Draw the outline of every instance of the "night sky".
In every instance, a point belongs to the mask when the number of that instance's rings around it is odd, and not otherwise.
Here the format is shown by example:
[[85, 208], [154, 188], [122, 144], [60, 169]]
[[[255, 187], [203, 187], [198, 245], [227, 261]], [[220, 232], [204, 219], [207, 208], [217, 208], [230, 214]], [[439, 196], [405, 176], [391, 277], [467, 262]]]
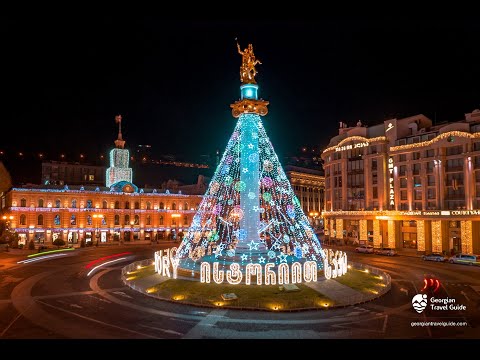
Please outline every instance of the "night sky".
[[51, 159], [61, 152], [84, 152], [90, 156], [97, 156], [112, 147], [116, 132], [114, 117], [118, 112], [123, 115], [124, 137], [129, 147], [139, 144], [152, 144], [154, 154], [175, 154], [193, 159], [199, 154], [213, 154], [217, 148], [222, 152], [235, 125], [229, 105], [239, 98], [239, 69], [241, 61], [234, 42], [237, 36], [243, 50], [251, 41], [256, 56], [264, 64], [257, 66], [261, 98], [270, 101], [269, 113], [264, 120], [265, 127], [280, 158], [304, 146], [325, 147], [331, 137], [337, 134], [339, 120], [352, 125], [359, 121], [372, 125], [392, 116], [402, 117], [422, 113], [438, 122], [464, 119], [464, 113], [480, 107], [480, 26], [478, 21], [439, 21], [424, 19], [379, 19], [368, 21], [361, 17], [341, 18], [324, 15], [315, 22], [289, 21], [242, 22], [238, 21], [176, 21], [163, 18], [119, 18], [113, 17], [44, 18], [5, 17], [0, 23], [2, 62], [2, 130], [11, 136], [2, 136], [0, 151], [42, 151]]

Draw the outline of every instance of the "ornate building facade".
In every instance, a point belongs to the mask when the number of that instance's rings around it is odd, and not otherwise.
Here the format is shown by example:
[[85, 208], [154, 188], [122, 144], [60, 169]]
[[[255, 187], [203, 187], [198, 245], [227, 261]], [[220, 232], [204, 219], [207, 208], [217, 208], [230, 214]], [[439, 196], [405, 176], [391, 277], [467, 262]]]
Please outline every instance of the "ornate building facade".
[[31, 239], [37, 244], [51, 245], [54, 240], [60, 237], [68, 244], [79, 247], [82, 241], [86, 243], [97, 241], [101, 243], [120, 242], [146, 242], [165, 239], [174, 239], [190, 225], [203, 196], [182, 194], [181, 189], [174, 193], [167, 190], [159, 192], [155, 189], [139, 189], [132, 181], [132, 170], [129, 166], [128, 150], [124, 149], [124, 142], [119, 131], [118, 138], [115, 142], [116, 148], [110, 152], [110, 167], [107, 171], [105, 187], [82, 185], [73, 186], [35, 185], [11, 188], [8, 192], [2, 194], [2, 215], [9, 217], [9, 228], [20, 234], [20, 244], [27, 244]]
[[323, 174], [321, 171], [290, 165], [284, 166], [286, 175], [290, 182], [295, 194], [300, 201], [301, 206], [305, 214], [308, 216], [311, 223], [315, 228], [323, 226], [323, 220], [321, 214], [324, 208], [324, 199], [325, 179]]
[[325, 165], [325, 209], [323, 213], [326, 223], [326, 233], [331, 239], [346, 240], [373, 245], [422, 252], [446, 252], [480, 253], [480, 109], [467, 114], [462, 121], [434, 125], [424, 114], [401, 119], [391, 119], [375, 126], [365, 127], [359, 122], [356, 127], [347, 127], [345, 123], [340, 123], [339, 135], [332, 138], [328, 147], [322, 154]]

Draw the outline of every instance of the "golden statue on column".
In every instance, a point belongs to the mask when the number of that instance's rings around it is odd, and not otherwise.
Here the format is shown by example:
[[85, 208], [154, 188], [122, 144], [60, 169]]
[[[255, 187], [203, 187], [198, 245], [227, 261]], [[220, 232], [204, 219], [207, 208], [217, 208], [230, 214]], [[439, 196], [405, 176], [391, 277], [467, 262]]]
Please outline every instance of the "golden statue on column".
[[248, 44], [248, 47], [242, 51], [241, 50], [240, 46], [237, 41], [238, 54], [242, 55], [242, 64], [240, 68], [240, 75], [241, 83], [246, 84], [256, 84], [255, 77], [257, 73], [256, 69], [254, 65], [261, 64], [260, 60], [255, 59], [255, 56], [253, 52], [253, 48], [252, 44]]

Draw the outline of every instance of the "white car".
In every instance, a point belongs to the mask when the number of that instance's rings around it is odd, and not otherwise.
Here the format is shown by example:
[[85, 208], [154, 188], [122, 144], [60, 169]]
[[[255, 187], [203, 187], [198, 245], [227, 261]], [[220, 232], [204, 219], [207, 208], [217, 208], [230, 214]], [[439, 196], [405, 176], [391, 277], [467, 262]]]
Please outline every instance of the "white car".
[[429, 253], [431, 254], [426, 254], [422, 256], [422, 259], [426, 261], [428, 260], [431, 261], [443, 262], [447, 260], [446, 256], [445, 258], [441, 253]]
[[373, 253], [373, 246], [367, 245], [361, 245], [355, 249], [356, 252], [361, 253]]
[[451, 263], [461, 264], [476, 265], [480, 265], [480, 264], [477, 259], [476, 255], [461, 254], [457, 254], [451, 257], [447, 260]]

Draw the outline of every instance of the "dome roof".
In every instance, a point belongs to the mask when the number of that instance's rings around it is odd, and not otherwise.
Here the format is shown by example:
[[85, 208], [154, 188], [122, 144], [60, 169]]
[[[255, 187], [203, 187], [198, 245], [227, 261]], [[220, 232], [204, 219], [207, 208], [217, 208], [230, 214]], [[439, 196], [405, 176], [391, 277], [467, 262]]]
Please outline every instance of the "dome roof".
[[122, 192], [129, 193], [138, 192], [138, 187], [134, 184], [130, 182], [126, 181], [120, 181], [111, 185], [110, 190], [110, 191], [115, 192]]

